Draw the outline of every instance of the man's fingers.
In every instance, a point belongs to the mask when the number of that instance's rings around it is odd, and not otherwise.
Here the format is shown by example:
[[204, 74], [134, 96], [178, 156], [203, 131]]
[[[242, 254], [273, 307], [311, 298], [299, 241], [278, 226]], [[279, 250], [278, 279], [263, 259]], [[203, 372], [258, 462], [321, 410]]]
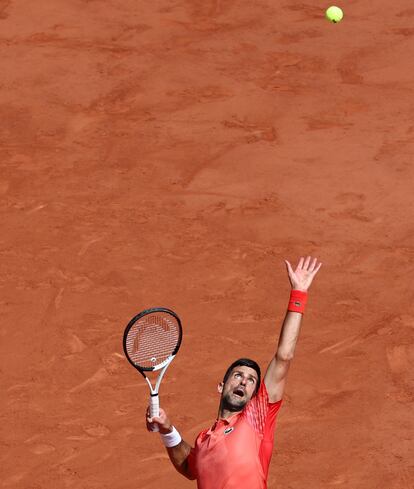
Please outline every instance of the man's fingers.
[[151, 418], [147, 416], [146, 421], [146, 426], [148, 431], [151, 431], [151, 424], [152, 420]]
[[309, 265], [311, 258], [310, 256], [307, 256], [304, 262], [303, 268], [305, 269], [303, 270], [308, 270]]
[[310, 266], [308, 270], [310, 271], [308, 272], [313, 272], [315, 268], [317, 262], [317, 258], [314, 258], [310, 264]]
[[149, 417], [147, 418], [150, 423], [159, 423], [162, 421], [159, 418], [154, 416], [155, 417]]
[[295, 273], [294, 272], [291, 265], [289, 261], [285, 260], [285, 262], [288, 272], [289, 276], [291, 276]]
[[298, 264], [297, 269], [302, 269], [304, 261], [304, 259], [305, 258], [301, 257]]
[[294, 279], [295, 273], [293, 270], [292, 265], [286, 260], [285, 259], [286, 267], [288, 272], [290, 283], [294, 283], [291, 281]]
[[312, 279], [313, 279], [318, 272], [322, 265], [322, 264], [320, 261], [316, 266], [316, 267], [311, 270], [313, 271], [310, 271]]

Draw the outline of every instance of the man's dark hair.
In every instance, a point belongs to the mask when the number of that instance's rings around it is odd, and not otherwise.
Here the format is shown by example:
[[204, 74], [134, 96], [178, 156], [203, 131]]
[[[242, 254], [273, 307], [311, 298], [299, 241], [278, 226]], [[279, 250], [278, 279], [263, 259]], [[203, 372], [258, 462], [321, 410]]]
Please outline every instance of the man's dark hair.
[[234, 369], [239, 366], [246, 366], [255, 370], [258, 376], [258, 379], [256, 387], [254, 394], [256, 394], [257, 393], [260, 386], [261, 380], [261, 371], [259, 365], [253, 360], [246, 358], [240, 358], [232, 363], [228, 368], [224, 376], [223, 380], [223, 384], [225, 384]]

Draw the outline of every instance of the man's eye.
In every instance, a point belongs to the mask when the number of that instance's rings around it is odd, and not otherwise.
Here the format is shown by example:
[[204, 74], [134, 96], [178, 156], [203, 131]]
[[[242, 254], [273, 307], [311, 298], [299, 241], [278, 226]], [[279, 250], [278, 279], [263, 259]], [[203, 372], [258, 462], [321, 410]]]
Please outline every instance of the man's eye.
[[254, 382], [254, 379], [250, 378], [248, 379], [251, 384], [255, 383]]

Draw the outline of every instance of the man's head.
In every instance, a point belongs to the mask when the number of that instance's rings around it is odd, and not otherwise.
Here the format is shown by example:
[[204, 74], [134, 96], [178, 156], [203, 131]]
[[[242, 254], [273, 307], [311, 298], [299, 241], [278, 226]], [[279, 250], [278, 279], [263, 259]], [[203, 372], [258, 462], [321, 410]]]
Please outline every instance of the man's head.
[[257, 392], [260, 386], [261, 376], [260, 366], [255, 361], [245, 358], [241, 358], [232, 363], [227, 370], [222, 381], [218, 386], [218, 391], [221, 395], [221, 400], [220, 409], [235, 412], [241, 411], [245, 406]]

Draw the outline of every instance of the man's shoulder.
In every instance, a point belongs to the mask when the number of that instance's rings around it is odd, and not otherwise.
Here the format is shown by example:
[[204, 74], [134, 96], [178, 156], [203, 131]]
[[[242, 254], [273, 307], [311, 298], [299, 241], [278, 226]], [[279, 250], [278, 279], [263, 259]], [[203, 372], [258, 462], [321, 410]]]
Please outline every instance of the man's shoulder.
[[277, 402], [272, 402], [269, 398], [269, 396], [268, 391], [266, 387], [265, 382], [261, 382], [258, 392], [256, 394], [250, 401], [246, 407], [253, 402], [253, 403], [257, 402], [265, 404], [274, 405], [278, 405], [282, 403], [282, 400], [276, 401]]
[[246, 405], [244, 409], [245, 410], [252, 407], [257, 404], [260, 403], [267, 403], [269, 399], [267, 390], [265, 385], [263, 381], [259, 387], [258, 391], [257, 392], [250, 400]]
[[268, 393], [265, 384], [262, 382], [257, 393], [244, 408], [243, 413], [243, 419], [247, 420], [249, 423], [256, 431], [263, 432], [265, 426], [269, 418], [271, 419], [275, 417], [280, 407], [282, 402], [281, 400], [274, 403], [270, 402]]

